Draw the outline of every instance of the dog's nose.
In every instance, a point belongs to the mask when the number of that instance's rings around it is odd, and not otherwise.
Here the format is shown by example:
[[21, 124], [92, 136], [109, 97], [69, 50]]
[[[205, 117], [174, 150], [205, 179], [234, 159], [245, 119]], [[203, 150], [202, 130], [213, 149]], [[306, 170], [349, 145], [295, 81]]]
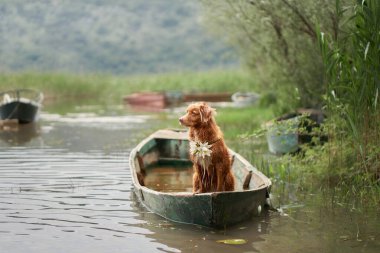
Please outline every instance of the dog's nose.
[[179, 118], [179, 122], [182, 126], [183, 122], [183, 118], [181, 118], [183, 117]]

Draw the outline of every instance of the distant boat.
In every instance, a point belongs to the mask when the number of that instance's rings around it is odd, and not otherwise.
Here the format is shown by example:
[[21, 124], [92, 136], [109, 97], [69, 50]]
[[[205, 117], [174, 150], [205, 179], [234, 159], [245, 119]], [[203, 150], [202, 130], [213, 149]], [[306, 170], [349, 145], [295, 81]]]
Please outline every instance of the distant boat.
[[185, 103], [198, 101], [215, 102], [224, 102], [231, 101], [231, 93], [227, 92], [205, 93], [206, 92], [188, 93], [183, 93], [179, 91], [167, 91], [165, 92], [139, 92], [130, 94], [124, 97], [123, 101], [135, 109], [140, 109], [150, 111], [159, 111], [165, 108], [172, 106], [180, 105], [181, 103]]
[[137, 92], [139, 93], [135, 93], [125, 96], [123, 99], [126, 103], [134, 107], [149, 108], [161, 109], [165, 108], [168, 104], [165, 94], [166, 93], [160, 92]]
[[[261, 209], [266, 206], [271, 187], [271, 181], [240, 155], [230, 150], [233, 172], [236, 178], [235, 191], [223, 192], [215, 192], [195, 194], [192, 191], [192, 177], [191, 162], [189, 158], [189, 144], [186, 132], [175, 130], [159, 130], [145, 139], [131, 151], [129, 162], [135, 194], [141, 203], [151, 211], [163, 217], [176, 222], [221, 228], [238, 223], [260, 213]], [[157, 174], [161, 175], [150, 184], [149, 178]], [[164, 166], [172, 168], [164, 170], [158, 166]], [[160, 176], [169, 177], [169, 180], [165, 180]]]
[[40, 107], [41, 107], [43, 98], [43, 94], [38, 91], [30, 89], [14, 89], [16, 90], [11, 90], [0, 93], [0, 120], [17, 120], [21, 124], [29, 123], [35, 121]]
[[231, 97], [232, 100], [237, 107], [244, 107], [252, 105], [256, 103], [260, 96], [256, 93], [252, 92], [235, 92]]

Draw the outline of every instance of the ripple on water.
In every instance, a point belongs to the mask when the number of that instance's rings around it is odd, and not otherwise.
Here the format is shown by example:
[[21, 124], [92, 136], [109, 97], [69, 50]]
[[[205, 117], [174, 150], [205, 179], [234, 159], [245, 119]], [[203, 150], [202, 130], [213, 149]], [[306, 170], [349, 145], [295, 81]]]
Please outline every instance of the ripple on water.
[[63, 149], [44, 149], [0, 148], [0, 159], [1, 163], [0, 172], [0, 231], [1, 235], [18, 236], [42, 236], [46, 238], [61, 238], [63, 233], [71, 233], [82, 235], [87, 238], [102, 240], [106, 237], [123, 238], [127, 235], [133, 234], [135, 238], [153, 233], [138, 225], [146, 222], [136, 218], [138, 215], [133, 210], [131, 199], [131, 178], [127, 167], [128, 161], [128, 154], [124, 152], [116, 152], [106, 155], [100, 151], [92, 151], [88, 153], [71, 153]]

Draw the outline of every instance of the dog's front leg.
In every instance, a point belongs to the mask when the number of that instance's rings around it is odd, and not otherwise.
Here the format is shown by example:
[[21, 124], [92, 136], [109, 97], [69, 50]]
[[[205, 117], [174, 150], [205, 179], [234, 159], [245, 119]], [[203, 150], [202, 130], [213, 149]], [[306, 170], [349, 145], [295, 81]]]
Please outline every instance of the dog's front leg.
[[193, 175], [193, 193], [199, 193], [200, 186], [199, 183], [199, 178], [197, 174], [195, 172]]
[[200, 177], [200, 175], [195, 171], [194, 170], [193, 179], [193, 193], [202, 193], [203, 191], [202, 183]]
[[219, 192], [224, 191], [224, 177], [223, 168], [223, 164], [220, 163], [215, 165], [217, 178], [217, 191]]

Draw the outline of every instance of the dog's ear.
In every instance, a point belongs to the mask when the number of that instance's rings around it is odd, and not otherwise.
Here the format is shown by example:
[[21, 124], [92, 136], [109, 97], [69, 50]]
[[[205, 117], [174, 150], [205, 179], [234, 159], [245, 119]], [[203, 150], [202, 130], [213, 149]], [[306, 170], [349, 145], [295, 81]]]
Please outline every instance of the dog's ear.
[[206, 123], [216, 114], [216, 110], [215, 109], [210, 107], [207, 103], [203, 102], [200, 106], [200, 114], [202, 123]]

